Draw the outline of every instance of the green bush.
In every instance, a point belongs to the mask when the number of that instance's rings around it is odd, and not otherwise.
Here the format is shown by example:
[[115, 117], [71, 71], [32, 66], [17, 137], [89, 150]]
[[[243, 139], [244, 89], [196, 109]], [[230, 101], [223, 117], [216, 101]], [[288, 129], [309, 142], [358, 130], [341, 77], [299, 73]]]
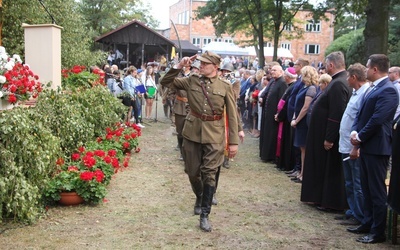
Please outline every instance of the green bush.
[[122, 105], [120, 101], [111, 95], [105, 87], [100, 86], [92, 89], [83, 89], [65, 94], [52, 90], [41, 93], [35, 108], [27, 108], [17, 107], [11, 110], [0, 112], [0, 172], [0, 219], [11, 218], [18, 221], [33, 222], [41, 213], [44, 206], [43, 191], [50, 178], [56, 170], [57, 158], [69, 156], [78, 146], [87, 144], [105, 131], [107, 127], [119, 121], [126, 108]]
[[41, 95], [36, 106], [38, 119], [44, 122], [51, 129], [53, 134], [61, 139], [61, 148], [65, 155], [70, 155], [78, 147], [86, 144], [102, 133], [106, 127], [118, 121], [121, 116], [124, 112], [124, 107], [119, 100], [110, 95], [106, 88], [102, 86], [98, 86], [90, 89], [81, 89], [65, 94], [53, 90], [45, 92]]
[[41, 190], [43, 190], [47, 176], [53, 171], [53, 165], [60, 153], [60, 139], [54, 136], [49, 129], [39, 120], [32, 119], [36, 110], [17, 107], [9, 111], [4, 111], [0, 113], [0, 148], [0, 200], [1, 208], [0, 212], [1, 218], [8, 218], [12, 217], [17, 220], [32, 222], [40, 213], [42, 209], [41, 202]]

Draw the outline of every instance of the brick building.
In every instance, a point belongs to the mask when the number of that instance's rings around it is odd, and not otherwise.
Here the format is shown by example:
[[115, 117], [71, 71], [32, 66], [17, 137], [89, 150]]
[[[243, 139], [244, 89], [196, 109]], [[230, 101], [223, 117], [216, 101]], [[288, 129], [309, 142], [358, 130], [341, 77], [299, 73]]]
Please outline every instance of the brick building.
[[[283, 35], [278, 46], [289, 49], [294, 56], [295, 59], [300, 57], [308, 60], [316, 65], [324, 59], [326, 47], [334, 40], [334, 33], [333, 22], [334, 18], [333, 14], [327, 12], [326, 16], [328, 20], [321, 20], [316, 23], [313, 22], [309, 12], [305, 11], [299, 11], [295, 17], [295, 26], [304, 26], [304, 32], [301, 38], [291, 40], [287, 40]], [[187, 40], [200, 48], [213, 41], [233, 43], [240, 44], [240, 34], [233, 37], [228, 34], [222, 34], [221, 37], [216, 37], [214, 28], [211, 19], [207, 18], [199, 20], [195, 20], [195, 10], [200, 6], [205, 6], [208, 0], [179, 0], [178, 2], [170, 6], [169, 11], [170, 18], [174, 23], [181, 40]], [[161, 33], [165, 36], [172, 40], [176, 40], [177, 36], [175, 30], [171, 28]], [[273, 46], [272, 42], [265, 41], [265, 46]], [[290, 32], [289, 28], [283, 32]], [[267, 57], [267, 61], [272, 59]]]

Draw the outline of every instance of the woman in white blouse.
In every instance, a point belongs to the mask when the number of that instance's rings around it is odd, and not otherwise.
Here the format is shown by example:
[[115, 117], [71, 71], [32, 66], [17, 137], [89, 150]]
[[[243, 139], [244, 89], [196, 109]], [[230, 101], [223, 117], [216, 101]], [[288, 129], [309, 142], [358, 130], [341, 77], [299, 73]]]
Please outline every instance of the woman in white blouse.
[[142, 77], [142, 81], [146, 88], [145, 98], [146, 100], [145, 115], [146, 119], [151, 119], [152, 109], [153, 103], [157, 93], [157, 88], [155, 80], [155, 75], [152, 66], [148, 66], [145, 73]]

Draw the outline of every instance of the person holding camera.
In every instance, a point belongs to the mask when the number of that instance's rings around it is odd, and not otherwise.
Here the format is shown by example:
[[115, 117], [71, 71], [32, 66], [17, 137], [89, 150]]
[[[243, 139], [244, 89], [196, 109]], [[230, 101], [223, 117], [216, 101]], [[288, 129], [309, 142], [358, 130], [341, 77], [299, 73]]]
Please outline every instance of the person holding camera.
[[120, 78], [120, 72], [117, 70], [116, 70], [111, 73], [113, 74], [107, 74], [109, 75], [107, 81], [107, 86], [111, 94], [115, 96], [116, 97], [120, 94], [122, 93], [123, 89], [122, 82]]

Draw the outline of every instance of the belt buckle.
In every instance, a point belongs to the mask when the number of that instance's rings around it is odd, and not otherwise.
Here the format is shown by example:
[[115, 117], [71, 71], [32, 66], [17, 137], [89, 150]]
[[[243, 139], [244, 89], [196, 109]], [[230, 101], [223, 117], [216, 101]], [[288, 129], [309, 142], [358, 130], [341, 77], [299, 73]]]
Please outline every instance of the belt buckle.
[[206, 121], [207, 121], [207, 119], [208, 115], [203, 113], [202, 115], [201, 113], [201, 120]]

